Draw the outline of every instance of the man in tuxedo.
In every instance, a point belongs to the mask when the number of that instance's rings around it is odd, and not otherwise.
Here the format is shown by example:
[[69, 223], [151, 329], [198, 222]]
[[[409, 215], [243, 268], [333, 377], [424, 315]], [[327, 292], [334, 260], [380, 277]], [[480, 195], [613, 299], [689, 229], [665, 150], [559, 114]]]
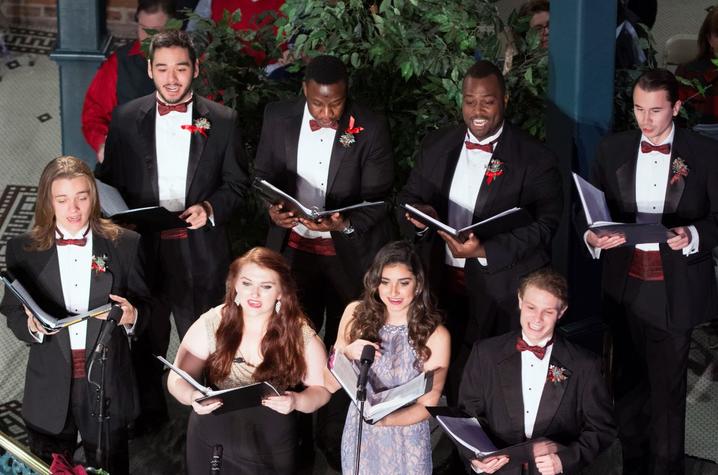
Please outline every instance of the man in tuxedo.
[[[34, 227], [30, 233], [9, 241], [7, 248], [8, 272], [21, 283], [44, 311], [57, 318], [83, 313], [111, 302], [117, 303], [122, 311], [118, 323], [123, 328], [105, 327], [110, 323], [97, 318], [91, 318], [53, 332], [46, 330], [10, 291], [6, 290], [0, 309], [15, 336], [30, 345], [22, 413], [27, 428], [32, 452], [50, 464], [53, 453], [64, 454], [70, 461], [76, 448], [78, 431], [81, 436], [88, 464], [119, 474], [129, 474], [129, 463], [126, 425], [139, 414], [137, 387], [132, 369], [128, 335], [136, 335], [148, 324], [150, 316], [149, 296], [139, 259], [139, 235], [102, 219], [94, 178], [88, 166], [79, 159], [65, 156], [55, 159], [46, 166], [40, 180]], [[109, 402], [102, 443], [106, 457], [99, 461], [95, 458], [99, 431], [96, 415], [98, 409], [95, 386], [101, 380], [100, 363], [93, 349], [104, 331], [111, 331], [105, 369], [105, 396]]]
[[[269, 104], [266, 109], [255, 164], [256, 174], [307, 205], [325, 209], [334, 209], [367, 201], [387, 200], [393, 183], [393, 164], [390, 138], [385, 120], [368, 109], [348, 100], [348, 75], [343, 63], [333, 56], [317, 56], [306, 67], [303, 85], [304, 97], [293, 101]], [[346, 213], [336, 213], [317, 222], [299, 218], [280, 202], [269, 207], [271, 222], [266, 246], [282, 253], [291, 265], [298, 287], [301, 302], [318, 332], [324, 324], [324, 342], [331, 346], [336, 339], [339, 321], [346, 305], [361, 294], [363, 276], [377, 252], [392, 237], [386, 206], [352, 210]], [[340, 468], [339, 453], [342, 427], [346, 412], [347, 400], [343, 392], [337, 392], [319, 414], [319, 446], [326, 451], [330, 464]]]
[[452, 337], [452, 359], [447, 384], [448, 403], [454, 405], [464, 363], [475, 341], [518, 328], [515, 295], [520, 277], [549, 264], [551, 240], [558, 226], [562, 209], [561, 181], [555, 158], [548, 148], [503, 119], [506, 100], [504, 79], [499, 69], [488, 61], [479, 61], [472, 66], [464, 77], [462, 107], [464, 123], [431, 133], [424, 139], [416, 165], [398, 199], [400, 204], [411, 204], [457, 229], [483, 220], [514, 207], [525, 208], [533, 219], [526, 225], [481, 241], [472, 235], [463, 243], [442, 232], [434, 233], [416, 220], [409, 220], [413, 225], [408, 232], [414, 235], [420, 246], [440, 305], [447, 313], [447, 325]]
[[[600, 359], [555, 334], [555, 326], [567, 308], [567, 284], [563, 276], [547, 268], [528, 274], [521, 282], [518, 292], [521, 330], [484, 340], [476, 343], [466, 365], [459, 393], [459, 406], [471, 416], [476, 417], [497, 446], [511, 446], [537, 437], [545, 437], [558, 444], [558, 450], [539, 453], [529, 463], [531, 473], [550, 475], [561, 473], [575, 473], [588, 464], [616, 438], [616, 431], [610, 398], [600, 371]], [[505, 455], [483, 460], [471, 460], [472, 469], [479, 472], [521, 473], [520, 466], [513, 471], [508, 467], [503, 468], [510, 460]]]
[[593, 178], [594, 184], [604, 192], [613, 219], [620, 222], [661, 223], [673, 232], [662, 242], [626, 246], [621, 234], [598, 236], [589, 230], [584, 237], [594, 257], [603, 260], [602, 284], [605, 314], [611, 319], [614, 341], [614, 391], [624, 457], [624, 473], [683, 474], [687, 366], [692, 328], [716, 316], [716, 285], [710, 250], [718, 244], [718, 146], [714, 141], [674, 125], [673, 118], [679, 113], [678, 84], [673, 74], [664, 69], [645, 72], [637, 81], [633, 91], [634, 113], [640, 129], [606, 137], [599, 145]]
[[148, 72], [157, 91], [118, 107], [113, 114], [103, 161], [98, 168], [98, 177], [118, 189], [130, 208], [163, 206], [187, 222], [188, 227], [156, 232], [143, 232], [143, 245], [147, 252], [147, 279], [155, 300], [148, 339], [138, 342], [133, 349], [143, 391], [143, 420], [161, 422], [167, 417], [161, 383], [162, 365], [153, 358], [153, 354], [166, 354], [170, 332], [169, 313], [173, 313], [180, 339], [199, 315], [220, 302], [224, 294], [224, 281], [230, 260], [230, 248], [226, 225], [239, 205], [248, 180], [241, 161], [242, 147], [236, 112], [192, 93], [191, 83], [199, 74], [196, 54], [187, 32], [174, 30], [158, 33], [151, 42]]

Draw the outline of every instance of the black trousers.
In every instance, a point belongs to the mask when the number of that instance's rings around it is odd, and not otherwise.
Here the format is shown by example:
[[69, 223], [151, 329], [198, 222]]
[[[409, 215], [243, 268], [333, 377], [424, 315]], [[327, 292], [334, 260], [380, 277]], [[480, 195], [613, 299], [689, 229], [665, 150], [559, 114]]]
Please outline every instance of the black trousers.
[[151, 423], [166, 420], [167, 410], [162, 380], [164, 370], [163, 366], [153, 355], [166, 356], [169, 344], [171, 331], [170, 314], [173, 315], [180, 340], [199, 316], [210, 308], [221, 303], [224, 293], [224, 284], [226, 273], [211, 279], [195, 278], [188, 263], [192, 261], [188, 239], [160, 240], [159, 255], [160, 268], [156, 271], [159, 277], [153, 284], [152, 315], [139, 315], [150, 320], [147, 330], [132, 342], [133, 363], [139, 386], [143, 390], [139, 393], [142, 416], [139, 421]]
[[127, 431], [124, 427], [119, 427], [110, 419], [104, 423], [103, 435], [103, 448], [105, 461], [96, 460], [96, 453], [99, 430], [98, 421], [92, 415], [95, 408], [91, 400], [88, 384], [85, 379], [73, 379], [71, 389], [70, 406], [65, 424], [60, 434], [51, 434], [39, 427], [26, 423], [31, 451], [47, 463], [51, 464], [53, 452], [64, 455], [69, 461], [73, 461], [73, 455], [77, 446], [77, 434], [80, 434], [85, 454], [87, 466], [105, 469], [113, 475], [123, 475], [129, 473], [129, 457]]
[[[283, 254], [289, 263], [298, 287], [300, 301], [318, 333], [324, 325], [324, 342], [328, 350], [335, 342], [340, 320], [344, 310], [349, 303], [360, 296], [361, 282], [352, 282], [337, 256], [321, 256], [293, 249], [288, 247]], [[340, 389], [331, 398], [328, 404], [317, 410], [316, 429], [317, 444], [324, 453], [330, 465], [335, 468], [340, 467], [341, 438], [349, 402], [349, 397]], [[300, 454], [312, 449], [312, 424], [311, 415], [302, 415], [299, 422]]]
[[684, 446], [688, 355], [690, 350], [691, 330], [672, 329], [668, 324], [667, 301], [664, 281], [646, 282], [629, 277], [627, 286], [622, 303], [625, 319], [617, 319], [613, 325], [615, 371], [614, 376], [615, 404], [624, 461], [624, 473], [649, 474], [684, 474]]

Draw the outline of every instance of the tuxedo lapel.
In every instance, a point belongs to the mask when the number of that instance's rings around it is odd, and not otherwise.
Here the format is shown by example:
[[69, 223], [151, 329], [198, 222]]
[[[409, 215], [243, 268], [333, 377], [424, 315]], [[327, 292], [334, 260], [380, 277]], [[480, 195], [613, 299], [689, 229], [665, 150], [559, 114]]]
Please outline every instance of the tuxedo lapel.
[[463, 147], [463, 143], [466, 133], [466, 127], [461, 127], [456, 130], [455, 135], [448, 143], [452, 144], [451, 148], [447, 148], [446, 159], [442, 160], [446, 165], [443, 175], [435, 178], [442, 181], [439, 184], [442, 191], [442, 196], [447, 197], [441, 201], [443, 209], [436, 209], [438, 214], [448, 219], [448, 197], [450, 196], [451, 186], [455, 172], [461, 153]]
[[615, 173], [617, 182], [618, 192], [624, 207], [624, 212], [635, 214], [637, 209], [636, 202], [636, 175], [637, 157], [640, 138], [640, 134], [636, 134], [627, 145], [627, 147], [621, 149], [622, 155]]
[[498, 373], [500, 385], [508, 414], [511, 422], [509, 426], [512, 427], [521, 428], [521, 435], [523, 438], [525, 431], [524, 423], [521, 372], [521, 353], [515, 349], [515, 337], [507, 337], [507, 344], [503, 349], [504, 358], [498, 364]]
[[[670, 183], [673, 176], [673, 164], [675, 160], [680, 159], [685, 160], [686, 145], [683, 139], [682, 131], [676, 127], [675, 134], [672, 146], [671, 161], [669, 169], [668, 182], [666, 190], [666, 194], [663, 215], [675, 213], [680, 202], [685, 186], [686, 177], [679, 177], [674, 183]], [[688, 167], [690, 172], [690, 166], [686, 163]]]
[[152, 186], [153, 202], [159, 204], [159, 196], [156, 147], [155, 134], [156, 112], [156, 101], [154, 93], [147, 97], [147, 101], [140, 106], [137, 134], [143, 142], [142, 150], [145, 150], [145, 155], [142, 159], [148, 175], [149, 182]]
[[[112, 262], [109, 244], [107, 240], [98, 236], [93, 234], [93, 257], [106, 257], [105, 262], [106, 272], [101, 272], [93, 269], [91, 273], [90, 290], [88, 306], [88, 310], [91, 310], [107, 303], [109, 294], [112, 290], [113, 282], [113, 277], [112, 270], [113, 266], [119, 266], [119, 263]], [[98, 336], [102, 325], [102, 321], [92, 318], [88, 320], [86, 339], [87, 345], [87, 352], [91, 351]]]
[[[547, 373], [547, 378], [542, 393], [533, 430], [532, 437], [538, 437], [545, 434], [560, 405], [569, 381], [568, 379], [558, 382], [554, 382], [549, 379]], [[571, 373], [567, 366], [561, 362], [570, 361], [562, 340], [557, 338], [551, 353], [551, 358], [549, 364], [549, 374], [552, 366], [558, 369], [562, 369], [564, 374], [567, 378], [571, 378]]]
[[[191, 132], [191, 137], [189, 153], [187, 175], [185, 196], [188, 196], [191, 185], [199, 165], [203, 150], [207, 142], [208, 138], [205, 134], [212, 134], [211, 128], [204, 134], [197, 132]], [[204, 118], [208, 120], [209, 111], [202, 99], [195, 95], [192, 110], [192, 124], [194, 125], [198, 118]]]
[[[284, 133], [285, 147], [287, 175], [289, 178], [286, 184], [287, 188], [285, 191], [290, 194], [294, 194], [296, 190], [298, 144], [302, 124], [305, 100], [299, 100], [293, 107], [295, 108], [283, 125], [286, 127]], [[277, 131], [278, 134], [282, 134], [282, 131]]]
[[[346, 155], [352, 148], [357, 146], [357, 143], [352, 144], [347, 147], [341, 144], [339, 140], [340, 138], [348, 127], [349, 119], [351, 115], [350, 107], [348, 105], [342, 116], [338, 122], [330, 159], [328, 174], [327, 185], [326, 189], [328, 194], [330, 189], [331, 190], [343, 160]], [[362, 124], [357, 124], [355, 125], [359, 126]]]
[[[65, 305], [58, 259], [57, 249], [54, 245], [47, 251], [38, 253], [38, 257], [41, 259], [38, 266], [39, 271], [36, 275], [38, 280], [38, 287], [51, 299], [57, 303], [57, 311], [65, 311]], [[67, 363], [71, 363], [70, 343], [69, 332], [64, 329], [50, 337], [57, 340], [63, 356]], [[60, 315], [53, 315], [61, 319], [65, 314]]]
[[495, 197], [499, 195], [501, 186], [506, 179], [511, 179], [511, 164], [507, 162], [507, 157], [511, 156], [509, 149], [511, 146], [511, 133], [509, 125], [505, 122], [504, 129], [495, 146], [491, 159], [502, 162], [503, 175], [494, 178], [490, 183], [487, 182], [486, 173], [479, 178], [482, 182], [477, 198], [474, 209], [474, 217], [482, 217], [490, 208], [491, 203]]

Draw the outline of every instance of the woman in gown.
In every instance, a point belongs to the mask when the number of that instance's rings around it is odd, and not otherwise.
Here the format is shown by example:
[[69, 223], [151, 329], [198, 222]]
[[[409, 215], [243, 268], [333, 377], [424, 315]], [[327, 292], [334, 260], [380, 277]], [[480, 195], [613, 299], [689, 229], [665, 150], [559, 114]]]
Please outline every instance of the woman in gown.
[[293, 474], [297, 440], [294, 410], [310, 414], [328, 401], [329, 394], [323, 386], [323, 369], [326, 363], [326, 353], [322, 342], [311, 328], [298, 303], [295, 285], [286, 262], [278, 253], [265, 248], [254, 248], [231, 264], [226, 282], [226, 296], [223, 304], [208, 311], [194, 323], [180, 344], [175, 361], [176, 365], [201, 382], [204, 374], [207, 383], [220, 389], [231, 388], [261, 381], [271, 382], [282, 394], [266, 398], [261, 406], [217, 415], [207, 415], [221, 406], [221, 401], [199, 403], [195, 400], [203, 395], [171, 371], [168, 381], [168, 390], [180, 403], [193, 406], [187, 429], [187, 467], [189, 475], [208, 472], [214, 448], [221, 445], [223, 449], [222, 474]]
[[[432, 390], [410, 405], [391, 413], [371, 426], [363, 421], [360, 469], [362, 475], [432, 474], [431, 448], [428, 413], [424, 407], [438, 404], [446, 376], [450, 354], [450, 336], [433, 304], [420, 260], [409, 243], [400, 241], [388, 244], [378, 252], [371, 267], [364, 276], [364, 294], [362, 300], [348, 304], [341, 320], [334, 351], [341, 351], [351, 360], [358, 361], [365, 345], [372, 345], [376, 348], [375, 360], [370, 370], [367, 388], [367, 400], [373, 392], [395, 387], [408, 381], [423, 371], [434, 371]], [[357, 408], [352, 404], [348, 410], [342, 440], [342, 468], [344, 475], [353, 473], [358, 424]], [[329, 373], [326, 378], [328, 388], [333, 392], [340, 387]]]

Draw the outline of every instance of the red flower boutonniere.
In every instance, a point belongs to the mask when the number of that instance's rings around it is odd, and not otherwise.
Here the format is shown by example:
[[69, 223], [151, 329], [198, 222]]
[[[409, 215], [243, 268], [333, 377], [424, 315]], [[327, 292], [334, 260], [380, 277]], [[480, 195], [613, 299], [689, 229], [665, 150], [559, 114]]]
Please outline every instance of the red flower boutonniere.
[[92, 256], [91, 269], [97, 273], [95, 274], [103, 273], [107, 272], [107, 267], [108, 256], [103, 254], [102, 256]]
[[568, 379], [567, 371], [565, 368], [553, 365], [550, 365], [547, 376], [547, 381], [554, 383], [560, 383]]
[[677, 157], [672, 161], [671, 170], [673, 174], [670, 180], [670, 185], [673, 185], [677, 182], [683, 177], [688, 177], [689, 169], [685, 162], [679, 157]]
[[355, 135], [359, 133], [365, 129], [359, 126], [355, 126], [355, 118], [352, 116], [350, 116], [348, 127], [340, 137], [339, 141], [346, 149], [356, 142]]
[[207, 132], [211, 127], [210, 121], [203, 117], [199, 117], [201, 118], [196, 119], [193, 125], [181, 125], [182, 129], [190, 131], [192, 133], [198, 133], [207, 138]]
[[490, 185], [493, 180], [497, 177], [503, 174], [503, 165], [504, 163], [497, 159], [492, 158], [489, 163], [485, 174], [486, 178], [486, 184]]

